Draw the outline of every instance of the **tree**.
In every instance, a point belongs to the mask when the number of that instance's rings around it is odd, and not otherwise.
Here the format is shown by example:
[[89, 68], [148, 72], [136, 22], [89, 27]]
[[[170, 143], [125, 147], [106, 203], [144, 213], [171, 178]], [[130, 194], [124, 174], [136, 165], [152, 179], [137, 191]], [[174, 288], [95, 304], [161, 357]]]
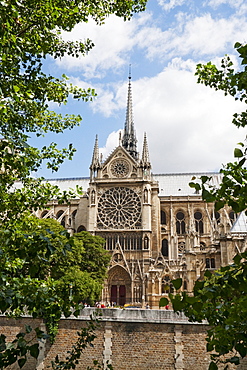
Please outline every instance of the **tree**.
[[[86, 54], [93, 46], [92, 41], [65, 42], [61, 37], [61, 31], [70, 31], [76, 24], [93, 19], [100, 25], [111, 13], [128, 20], [134, 13], [145, 10], [146, 0], [113, 1], [71, 0], [39, 0], [2, 0], [0, 4], [0, 174], [0, 262], [1, 266], [0, 275], [1, 294], [0, 299], [0, 312], [15, 316], [30, 312], [35, 317], [42, 317], [52, 325], [58, 320], [62, 313], [69, 314], [72, 302], [65, 303], [58, 294], [56, 280], [49, 276], [38, 276], [37, 264], [28, 266], [27, 250], [32, 251], [33, 262], [43, 257], [49, 261], [56, 249], [58, 240], [55, 234], [49, 238], [43, 234], [25, 232], [30, 211], [44, 207], [50, 200], [55, 198], [62, 202], [67, 202], [74, 193], [60, 193], [58, 188], [32, 176], [40, 167], [44, 160], [51, 171], [56, 171], [65, 158], [71, 159], [75, 150], [71, 144], [66, 148], [59, 150], [54, 142], [39, 149], [28, 144], [29, 135], [43, 136], [49, 132], [60, 133], [79, 124], [81, 120], [81, 116], [67, 115], [63, 116], [48, 109], [50, 102], [65, 104], [70, 96], [85, 101], [92, 100], [96, 94], [93, 89], [81, 89], [70, 84], [66, 75], [59, 78], [43, 73], [43, 64], [46, 57], [59, 58], [67, 54], [75, 57]], [[21, 357], [18, 363], [21, 368], [24, 364], [28, 347], [23, 346], [23, 338], [21, 334], [16, 343]], [[4, 359], [3, 367], [9, 361], [17, 360], [17, 355], [13, 356], [7, 350], [4, 337], [2, 339], [1, 352]], [[69, 251], [73, 246], [73, 240], [64, 232], [65, 250]], [[32, 348], [31, 354], [37, 357], [37, 351]], [[22, 186], [16, 187], [17, 180]]]
[[[247, 302], [246, 298], [247, 288], [247, 251], [235, 256], [232, 265], [222, 267], [213, 273], [206, 270], [203, 281], [196, 281], [193, 291], [193, 297], [184, 292], [169, 296], [176, 312], [182, 311], [192, 321], [198, 321], [207, 320], [210, 326], [207, 337], [207, 351], [212, 352], [209, 370], [218, 370], [218, 364], [222, 362], [226, 364], [225, 370], [228, 363], [239, 364], [241, 358], [247, 357]], [[216, 212], [227, 203], [236, 213], [247, 210], [247, 181], [246, 158], [247, 150], [245, 144], [239, 142], [239, 148], [234, 149], [235, 162], [226, 164], [220, 171], [222, 175], [222, 181], [218, 188], [210, 186], [210, 177], [201, 176], [201, 183], [190, 182], [190, 186], [201, 192], [203, 199], [207, 202], [214, 202]], [[210, 62], [205, 65], [198, 64], [197, 68], [198, 82], [219, 90], [223, 90], [225, 95], [230, 94], [237, 100], [247, 103], [247, 46], [236, 43], [235, 47], [241, 60], [243, 71], [235, 71], [232, 62], [228, 56], [222, 59], [221, 70]], [[235, 113], [233, 117], [233, 123], [238, 127], [245, 127], [247, 123], [247, 110], [239, 114]], [[179, 291], [182, 284], [182, 279], [173, 280], [174, 287]], [[162, 298], [159, 306], [164, 306], [169, 302], [166, 298]]]

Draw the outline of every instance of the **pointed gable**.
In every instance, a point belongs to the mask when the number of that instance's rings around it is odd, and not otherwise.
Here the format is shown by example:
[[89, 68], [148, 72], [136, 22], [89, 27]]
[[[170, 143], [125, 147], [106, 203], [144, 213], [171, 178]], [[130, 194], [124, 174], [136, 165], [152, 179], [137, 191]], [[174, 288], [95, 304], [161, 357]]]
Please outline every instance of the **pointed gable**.
[[118, 146], [102, 164], [102, 177], [105, 178], [119, 178], [117, 179], [132, 177], [137, 177], [139, 164], [129, 153], [126, 149], [121, 146]]

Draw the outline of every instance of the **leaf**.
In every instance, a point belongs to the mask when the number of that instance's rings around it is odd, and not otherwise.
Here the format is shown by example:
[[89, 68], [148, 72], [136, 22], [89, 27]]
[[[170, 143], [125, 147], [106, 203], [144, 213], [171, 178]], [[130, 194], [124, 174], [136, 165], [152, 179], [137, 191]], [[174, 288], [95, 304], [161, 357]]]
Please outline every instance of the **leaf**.
[[240, 360], [238, 356], [234, 356], [230, 359], [226, 361], [232, 363], [234, 364], [237, 365], [240, 363]]
[[26, 358], [22, 358], [18, 360], [19, 367], [21, 368], [25, 365], [26, 361]]
[[37, 359], [39, 354], [39, 345], [40, 344], [37, 343], [33, 344], [33, 345], [29, 347], [30, 353], [31, 356]]
[[235, 349], [238, 351], [242, 358], [244, 358], [245, 357], [247, 353], [247, 349], [245, 345], [242, 343], [238, 343], [235, 345]]
[[211, 361], [210, 365], [209, 366], [208, 370], [218, 370], [218, 366], [214, 363], [216, 362]]
[[237, 254], [233, 259], [235, 264], [238, 265], [239, 265], [240, 262], [242, 258], [243, 257], [239, 254]]
[[182, 279], [180, 278], [176, 279], [171, 281], [171, 282], [175, 288], [177, 290], [181, 288], [182, 284]]
[[236, 158], [240, 158], [244, 156], [244, 155], [241, 149], [237, 148], [235, 148], [234, 151], [234, 157]]
[[215, 204], [215, 210], [216, 212], [220, 210], [220, 209], [224, 207], [225, 203], [226, 202], [219, 200], [221, 201], [216, 201]]
[[169, 304], [169, 300], [167, 298], [163, 297], [162, 297], [159, 302], [159, 307], [164, 307], [168, 305]]

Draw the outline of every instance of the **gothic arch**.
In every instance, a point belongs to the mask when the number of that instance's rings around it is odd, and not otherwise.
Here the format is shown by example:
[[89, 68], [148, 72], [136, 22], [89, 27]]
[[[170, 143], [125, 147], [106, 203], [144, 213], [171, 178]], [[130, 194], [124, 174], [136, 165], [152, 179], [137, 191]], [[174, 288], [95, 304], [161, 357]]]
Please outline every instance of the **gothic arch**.
[[44, 210], [41, 214], [40, 218], [41, 217], [42, 218], [46, 218], [44, 217], [48, 214], [48, 210]]
[[176, 221], [176, 232], [178, 235], [182, 235], [186, 233], [186, 217], [187, 215], [185, 211], [181, 209], [178, 209], [175, 215]]
[[132, 299], [131, 286], [131, 278], [128, 272], [121, 266], [117, 265], [113, 267], [108, 271], [108, 288], [109, 296], [108, 298], [109, 302], [114, 303], [117, 305], [122, 306], [126, 303], [130, 303]]
[[80, 225], [77, 230], [77, 234], [78, 233], [82, 231], [86, 231], [86, 230], [85, 226], [81, 225]]

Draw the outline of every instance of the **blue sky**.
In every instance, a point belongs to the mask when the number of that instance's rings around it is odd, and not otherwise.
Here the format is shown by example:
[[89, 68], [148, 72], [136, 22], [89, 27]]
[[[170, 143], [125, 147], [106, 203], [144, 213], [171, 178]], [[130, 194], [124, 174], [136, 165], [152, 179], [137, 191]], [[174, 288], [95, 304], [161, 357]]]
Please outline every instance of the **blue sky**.
[[222, 93], [196, 83], [195, 70], [196, 64], [211, 61], [219, 65], [222, 56], [229, 53], [238, 69], [238, 60], [233, 47], [236, 42], [247, 43], [247, 4], [245, 0], [149, 0], [146, 11], [136, 15], [128, 22], [113, 16], [109, 17], [101, 27], [92, 22], [78, 25], [72, 32], [61, 34], [67, 40], [73, 40], [91, 38], [95, 45], [86, 57], [76, 59], [67, 56], [59, 60], [48, 59], [45, 70], [49, 73], [58, 76], [64, 73], [78, 86], [95, 88], [98, 95], [94, 103], [84, 103], [70, 100], [66, 106], [51, 106], [56, 112], [79, 114], [83, 117], [81, 126], [59, 135], [49, 135], [41, 142], [46, 144], [50, 141], [56, 141], [60, 147], [73, 143], [77, 151], [72, 161], [66, 161], [55, 174], [43, 169], [38, 173], [48, 178], [58, 178], [88, 176], [95, 138], [98, 133], [100, 150], [105, 158], [118, 144], [119, 130], [124, 127], [126, 107], [129, 63], [132, 67], [132, 88], [134, 121], [138, 139], [139, 150], [141, 151], [144, 131], [147, 135], [153, 173], [164, 173], [217, 171], [223, 163], [232, 160], [232, 154], [236, 143], [244, 140], [246, 134], [243, 129], [238, 129], [231, 124], [232, 114], [244, 108], [240, 103]]

